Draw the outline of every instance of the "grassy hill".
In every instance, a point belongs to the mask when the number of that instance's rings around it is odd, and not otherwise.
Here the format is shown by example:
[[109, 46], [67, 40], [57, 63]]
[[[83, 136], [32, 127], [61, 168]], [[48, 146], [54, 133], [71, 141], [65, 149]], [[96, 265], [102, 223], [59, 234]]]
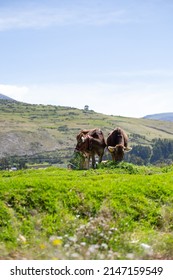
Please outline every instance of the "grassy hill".
[[118, 126], [122, 127], [128, 134], [130, 139], [129, 145], [131, 146], [135, 144], [150, 145], [153, 138], [160, 138], [173, 139], [173, 122], [168, 122], [145, 119], [132, 118], [128, 118], [121, 116], [104, 115], [90, 110], [88, 111], [67, 107], [46, 105], [34, 105], [17, 102], [9, 102], [1, 99], [0, 104], [0, 158], [8, 156], [20, 156], [27, 155], [29, 156], [38, 155], [43, 158], [54, 156], [62, 162], [66, 162], [71, 158], [76, 142], [76, 134], [82, 129], [88, 129], [97, 127], [102, 129], [106, 138], [109, 132]]
[[55, 168], [50, 168], [42, 170], [23, 170], [14, 172], [0, 171], [0, 253], [0, 259], [173, 259], [173, 219], [172, 215], [173, 207], [173, 186], [172, 182], [173, 174], [172, 166], [162, 168], [156, 167], [140, 167], [127, 163], [122, 163], [108, 168], [83, 171], [79, 171]]

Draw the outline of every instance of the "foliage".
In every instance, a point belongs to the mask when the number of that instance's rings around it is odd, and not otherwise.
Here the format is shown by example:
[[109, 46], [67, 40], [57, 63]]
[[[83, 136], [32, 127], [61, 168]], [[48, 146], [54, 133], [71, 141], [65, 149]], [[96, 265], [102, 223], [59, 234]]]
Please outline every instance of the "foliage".
[[127, 157], [129, 161], [135, 164], [144, 165], [148, 164], [150, 163], [151, 153], [152, 155], [152, 150], [150, 146], [147, 146], [137, 145], [135, 146], [134, 146], [131, 152], [127, 154]]
[[[51, 167], [43, 170], [23, 170], [14, 172], [0, 171], [0, 247], [2, 259], [130, 259], [172, 259], [173, 225], [172, 213], [173, 209], [173, 186], [172, 182], [173, 174], [173, 166], [159, 167], [138, 166], [122, 162], [117, 164], [108, 161], [105, 165], [101, 164], [97, 170], [72, 170], [55, 168]], [[143, 248], [143, 244], [148, 244], [147, 250]]]
[[69, 168], [74, 169], [80, 170], [81, 169], [85, 169], [85, 160], [86, 160], [83, 154], [79, 152], [74, 152], [72, 157], [69, 162]]
[[[134, 145], [130, 153], [126, 153], [124, 160], [131, 163], [139, 165], [160, 164], [172, 164], [173, 160], [173, 140], [163, 139], [154, 139], [151, 146], [138, 145]], [[26, 168], [28, 164], [29, 165], [35, 164], [39, 165], [45, 164], [49, 165], [56, 164], [63, 164], [64, 162], [61, 155], [59, 151], [52, 152], [47, 152], [39, 154], [28, 156], [17, 156], [5, 157], [0, 159], [0, 169], [3, 170], [10, 168], [14, 166], [18, 169]], [[68, 165], [73, 169], [83, 169], [85, 159], [81, 154], [72, 152], [74, 153], [66, 156], [66, 161], [68, 161]], [[105, 151], [104, 159], [109, 161], [111, 157], [109, 153]], [[111, 168], [117, 165], [109, 162], [107, 166]], [[71, 152], [72, 148], [67, 150]]]
[[153, 153], [151, 159], [151, 163], [166, 162], [166, 163], [171, 162], [172, 162], [173, 158], [173, 140], [163, 139], [156, 139], [154, 140], [153, 149]]
[[154, 164], [164, 164], [162, 163], [168, 164], [172, 164], [173, 160], [173, 140], [166, 139], [162, 139], [158, 138], [160, 139], [153, 139], [152, 144], [153, 145], [148, 146], [140, 145], [135, 145], [130, 153], [126, 154], [125, 158], [126, 160], [135, 164], [141, 165]]

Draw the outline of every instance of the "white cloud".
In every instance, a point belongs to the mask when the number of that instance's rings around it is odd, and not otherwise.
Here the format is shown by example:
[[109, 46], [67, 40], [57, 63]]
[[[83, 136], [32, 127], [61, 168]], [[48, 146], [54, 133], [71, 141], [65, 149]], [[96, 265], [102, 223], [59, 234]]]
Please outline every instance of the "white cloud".
[[72, 84], [52, 85], [30, 86], [28, 93], [25, 97], [25, 101], [31, 103], [35, 103], [50, 104], [73, 107], [83, 109], [85, 105], [89, 105], [90, 109], [101, 113], [133, 117], [141, 117], [148, 114], [172, 111], [172, 100], [173, 102], [172, 92], [169, 87], [165, 87], [164, 85], [150, 84], [141, 83], [137, 84], [127, 84], [129, 85], [119, 84], [94, 83], [92, 84]]
[[172, 89], [168, 85], [140, 83], [123, 84], [109, 83], [77, 84], [71, 83], [73, 84], [64, 84], [52, 85], [48, 84], [42, 85], [16, 86], [18, 85], [0, 85], [0, 92], [8, 96], [17, 100], [33, 104], [45, 104], [73, 107], [83, 109], [85, 105], [89, 105], [89, 108], [94, 111], [110, 115], [118, 115], [130, 117], [141, 117], [150, 114], [165, 112], [171, 112], [173, 100]]
[[24, 101], [24, 100], [28, 93], [29, 89], [25, 86], [9, 85], [4, 84], [0, 84], [0, 93], [7, 96], [12, 98], [18, 101]]
[[111, 5], [109, 6], [105, 5], [101, 7], [97, 5], [88, 5], [87, 1], [84, 5], [77, 3], [73, 2], [73, 5], [66, 5], [62, 6], [58, 5], [49, 5], [49, 1], [47, 5], [42, 4], [38, 5], [33, 3], [20, 7], [11, 6], [7, 8], [1, 8], [0, 13], [0, 31], [12, 29], [35, 28], [42, 28], [52, 26], [56, 26], [76, 24], [93, 25], [107, 25], [113, 23], [127, 23], [133, 21], [130, 17], [128, 13], [125, 9], [115, 7]]

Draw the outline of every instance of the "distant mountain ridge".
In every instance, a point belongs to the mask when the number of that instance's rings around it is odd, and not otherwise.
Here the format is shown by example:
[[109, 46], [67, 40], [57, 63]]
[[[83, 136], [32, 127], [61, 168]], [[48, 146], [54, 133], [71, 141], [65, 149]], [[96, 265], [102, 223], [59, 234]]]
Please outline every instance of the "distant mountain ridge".
[[173, 112], [166, 112], [168, 113], [163, 113], [155, 114], [147, 115], [142, 118], [146, 119], [150, 119], [164, 121], [169, 121], [173, 122]]
[[0, 100], [16, 101], [15, 102], [17, 101], [7, 96], [0, 93]]

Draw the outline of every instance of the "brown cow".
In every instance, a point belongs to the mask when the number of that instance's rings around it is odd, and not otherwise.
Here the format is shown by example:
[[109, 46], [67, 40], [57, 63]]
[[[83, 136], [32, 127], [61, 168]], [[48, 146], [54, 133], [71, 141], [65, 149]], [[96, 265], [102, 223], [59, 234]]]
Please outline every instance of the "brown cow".
[[107, 139], [107, 147], [110, 153], [111, 153], [112, 159], [114, 161], [120, 161], [122, 160], [124, 156], [124, 152], [130, 151], [132, 148], [127, 147], [128, 141], [128, 137], [126, 133], [120, 128], [118, 127], [110, 133]]
[[77, 140], [77, 144], [75, 150], [76, 152], [80, 152], [85, 156], [87, 164], [86, 163], [86, 168], [89, 169], [89, 166], [90, 158], [92, 158], [92, 166], [94, 169], [96, 165], [95, 156], [96, 155], [100, 156], [99, 157], [99, 164], [102, 160], [102, 159], [106, 145], [103, 133], [100, 129], [94, 129], [90, 130], [83, 130], [78, 134], [76, 138]]

